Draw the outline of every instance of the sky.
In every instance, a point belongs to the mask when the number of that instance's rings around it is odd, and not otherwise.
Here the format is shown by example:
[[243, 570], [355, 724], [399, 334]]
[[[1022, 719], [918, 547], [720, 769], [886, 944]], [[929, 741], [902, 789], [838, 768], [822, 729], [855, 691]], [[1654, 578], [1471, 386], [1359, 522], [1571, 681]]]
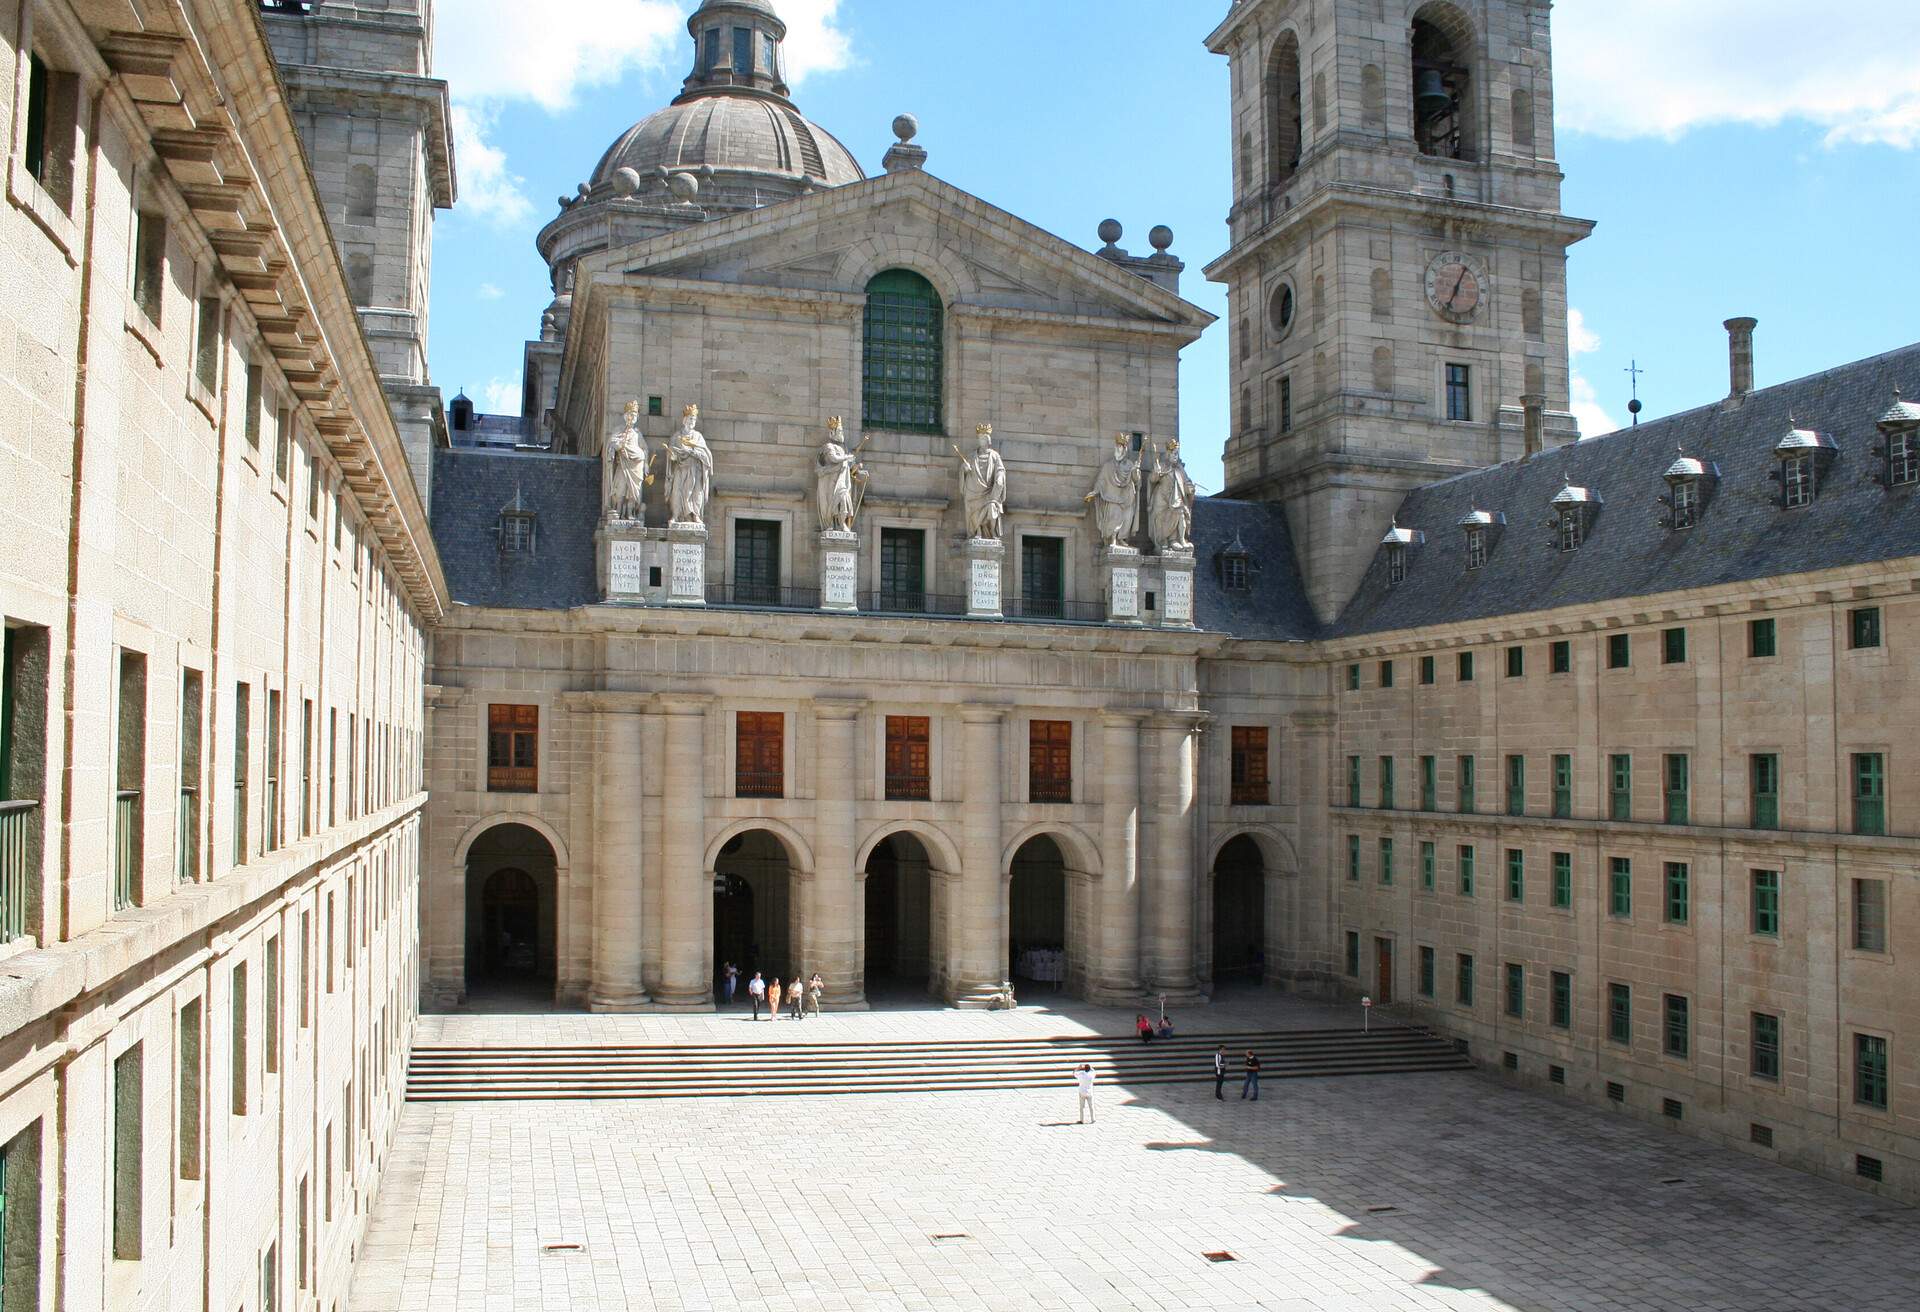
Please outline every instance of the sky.
[[[1566, 213], [1598, 221], [1596, 233], [1572, 249], [1569, 276], [1575, 410], [1588, 437], [1625, 423], [1634, 361], [1647, 419], [1719, 399], [1728, 387], [1725, 318], [1757, 316], [1756, 373], [1762, 387], [1914, 342], [1920, 329], [1920, 0], [1847, 0], [1815, 9], [1805, 0], [1557, 0], [1552, 10], [1558, 145]], [[1187, 299], [1223, 316], [1226, 294], [1201, 271], [1225, 249], [1231, 186], [1227, 64], [1201, 44], [1229, 7], [1219, 0], [775, 0], [790, 29], [786, 52], [796, 103], [877, 174], [898, 112], [916, 113], [931, 173], [1088, 250], [1103, 218], [1125, 225], [1121, 246], [1145, 255], [1152, 225], [1172, 226]], [[693, 59], [684, 20], [698, 0], [439, 0], [434, 71], [451, 83], [460, 202], [436, 220], [430, 371], [447, 394], [463, 388], [483, 412], [518, 413], [522, 348], [551, 296], [533, 238], [621, 132], [674, 96]], [[1228, 421], [1227, 326], [1223, 319], [1182, 355], [1181, 441], [1197, 483], [1216, 491]]]

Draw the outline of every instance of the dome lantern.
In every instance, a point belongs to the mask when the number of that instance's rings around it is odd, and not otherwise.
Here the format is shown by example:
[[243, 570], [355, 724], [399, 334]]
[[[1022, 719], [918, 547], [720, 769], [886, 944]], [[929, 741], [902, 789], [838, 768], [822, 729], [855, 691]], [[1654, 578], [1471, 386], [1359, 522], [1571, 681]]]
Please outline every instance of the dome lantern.
[[788, 30], [769, 0], [706, 0], [687, 21], [695, 46], [694, 64], [676, 104], [701, 96], [725, 93], [758, 92], [783, 99], [787, 97], [783, 44]]

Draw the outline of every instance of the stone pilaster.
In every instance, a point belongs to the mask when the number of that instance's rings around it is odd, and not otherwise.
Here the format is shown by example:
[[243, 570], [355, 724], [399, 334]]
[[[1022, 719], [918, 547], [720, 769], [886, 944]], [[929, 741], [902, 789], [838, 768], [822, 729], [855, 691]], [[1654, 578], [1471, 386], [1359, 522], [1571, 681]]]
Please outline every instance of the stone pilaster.
[[642, 718], [639, 705], [597, 707], [600, 731], [594, 790], [596, 829], [593, 908], [593, 959], [588, 1007], [597, 1013], [634, 1010], [649, 1001], [642, 980], [643, 913], [642, 752]]
[[866, 1010], [861, 957], [864, 946], [863, 889], [855, 871], [856, 825], [855, 781], [859, 715], [864, 703], [850, 699], [825, 699], [814, 702], [818, 757], [813, 868], [808, 884], [803, 946], [804, 969], [821, 973], [825, 986], [824, 1005], [835, 1010]]
[[1292, 741], [1287, 755], [1295, 761], [1300, 790], [1297, 812], [1304, 817], [1326, 818], [1323, 822], [1302, 824], [1297, 830], [1299, 867], [1284, 884], [1287, 895], [1281, 908], [1268, 899], [1267, 976], [1270, 983], [1296, 985], [1322, 983], [1331, 978], [1335, 969], [1336, 904], [1329, 847], [1330, 808], [1336, 797], [1338, 760], [1334, 742], [1337, 720], [1332, 711], [1299, 711], [1289, 717], [1287, 728]]
[[1112, 711], [1103, 717], [1103, 774], [1102, 849], [1104, 868], [1096, 885], [1099, 897], [1095, 957], [1089, 968], [1088, 1001], [1112, 1004], [1132, 1004], [1141, 994], [1140, 957], [1141, 891], [1138, 852], [1140, 832], [1139, 761], [1141, 714]]
[[699, 695], [662, 696], [659, 705], [667, 720], [662, 819], [662, 969], [654, 1000], [663, 1009], [712, 1010], [713, 1002], [709, 964], [714, 874], [705, 863], [705, 717], [711, 698]]
[[1146, 954], [1148, 966], [1147, 992], [1154, 997], [1164, 994], [1170, 1003], [1200, 1000], [1194, 965], [1194, 913], [1196, 806], [1195, 797], [1196, 739], [1203, 717], [1189, 711], [1156, 715], [1151, 724], [1155, 765], [1151, 803], [1154, 813], [1155, 852], [1150, 891], [1151, 931]]
[[954, 883], [949, 916], [949, 1000], [959, 1006], [982, 1006], [1003, 980], [1006, 967], [1005, 882], [1001, 877], [1002, 737], [1007, 710], [996, 706], [969, 706], [962, 709], [964, 742], [965, 790], [962, 808], [962, 871]]

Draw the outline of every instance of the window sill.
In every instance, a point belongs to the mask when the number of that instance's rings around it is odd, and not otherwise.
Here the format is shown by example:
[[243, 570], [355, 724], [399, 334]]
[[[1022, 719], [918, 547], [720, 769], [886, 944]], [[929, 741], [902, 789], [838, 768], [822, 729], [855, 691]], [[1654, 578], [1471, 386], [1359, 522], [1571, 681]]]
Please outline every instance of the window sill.
[[59, 249], [70, 268], [77, 268], [79, 263], [75, 252], [80, 249], [79, 231], [69, 214], [26, 168], [22, 160], [16, 156], [9, 161], [8, 195], [11, 202], [29, 214], [37, 225]]
[[162, 339], [161, 328], [136, 308], [124, 320], [125, 329], [148, 353], [157, 369], [164, 371], [166, 364], [159, 343]]
[[201, 412], [210, 425], [217, 426], [216, 412], [217, 400], [197, 379], [189, 379], [186, 396], [190, 403]]

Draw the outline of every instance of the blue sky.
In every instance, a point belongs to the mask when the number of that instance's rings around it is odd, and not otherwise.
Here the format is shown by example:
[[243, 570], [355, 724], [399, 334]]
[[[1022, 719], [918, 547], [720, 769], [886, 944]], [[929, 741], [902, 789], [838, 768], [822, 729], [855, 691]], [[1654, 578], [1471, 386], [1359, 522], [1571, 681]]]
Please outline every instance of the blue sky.
[[[1589, 435], [1626, 420], [1629, 360], [1639, 360], [1648, 417], [1712, 401], [1726, 392], [1725, 317], [1758, 316], [1757, 373], [1763, 386], [1920, 339], [1920, 2], [1851, 0], [1808, 29], [1803, 0], [1560, 0], [1554, 7], [1558, 144], [1567, 212], [1599, 221], [1597, 232], [1571, 252], [1570, 297], [1576, 324], [1576, 408]], [[1230, 181], [1226, 64], [1200, 44], [1228, 7], [1224, 0], [977, 0], [959, 6], [909, 0], [775, 0], [791, 25], [797, 103], [877, 173], [895, 113], [915, 112], [933, 173], [1069, 241], [1094, 249], [1100, 220], [1120, 219], [1127, 248], [1146, 254], [1149, 227], [1169, 223], [1188, 267], [1183, 293], [1219, 315], [1225, 293], [1200, 272], [1225, 247]], [[521, 347], [551, 296], [532, 238], [622, 130], [675, 95], [692, 57], [683, 19], [696, 0], [568, 0], [552, 7], [509, 0], [440, 0], [436, 72], [453, 84], [462, 203], [436, 223], [431, 371], [448, 394], [463, 386], [484, 409], [517, 411]], [[1216, 490], [1227, 419], [1225, 322], [1183, 354], [1181, 438], [1198, 482]]]

